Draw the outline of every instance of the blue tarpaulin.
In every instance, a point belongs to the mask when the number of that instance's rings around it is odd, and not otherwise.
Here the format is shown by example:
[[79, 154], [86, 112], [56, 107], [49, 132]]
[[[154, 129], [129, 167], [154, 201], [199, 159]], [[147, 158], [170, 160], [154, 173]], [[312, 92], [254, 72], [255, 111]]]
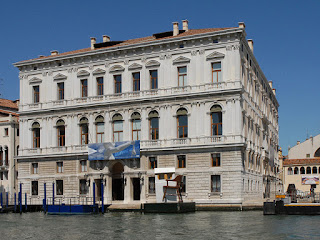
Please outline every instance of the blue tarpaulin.
[[123, 159], [127, 159], [140, 158], [140, 141], [125, 141], [123, 142], [116, 142], [96, 143], [88, 144], [88, 159], [91, 160], [106, 160]]

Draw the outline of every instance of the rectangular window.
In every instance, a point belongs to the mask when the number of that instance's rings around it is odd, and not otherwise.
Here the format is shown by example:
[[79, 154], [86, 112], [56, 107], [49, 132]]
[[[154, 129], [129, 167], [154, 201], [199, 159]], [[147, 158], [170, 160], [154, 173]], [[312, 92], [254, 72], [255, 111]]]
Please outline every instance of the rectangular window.
[[17, 128], [17, 136], [19, 136], [19, 128]]
[[3, 180], [3, 172], [0, 172], [0, 180]]
[[80, 163], [81, 168], [81, 172], [87, 172], [87, 160], [81, 160]]
[[57, 173], [63, 173], [63, 162], [57, 162]]
[[141, 136], [141, 119], [133, 119], [132, 122], [132, 140], [140, 140]]
[[133, 80], [133, 91], [140, 91], [140, 72], [137, 72], [132, 74]]
[[213, 83], [217, 82], [221, 82], [222, 81], [221, 70], [221, 62], [217, 62], [219, 63], [212, 63], [212, 81]]
[[40, 128], [34, 128], [33, 131], [33, 148], [40, 148]]
[[150, 88], [153, 89], [158, 89], [158, 71], [156, 70], [150, 70]]
[[63, 180], [56, 180], [56, 195], [63, 195]]
[[81, 97], [83, 98], [88, 96], [88, 83], [87, 79], [83, 79], [82, 81], [81, 79]]
[[121, 93], [122, 91], [122, 76], [120, 75], [114, 75], [114, 81], [115, 89], [115, 93]]
[[149, 192], [148, 190], [149, 194], [155, 194], [155, 177], [149, 177]]
[[9, 134], [8, 128], [5, 128], [4, 131], [4, 136], [8, 136]]
[[155, 157], [149, 157], [149, 168], [152, 169], [157, 168], [157, 158]]
[[88, 193], [88, 191], [87, 180], [85, 179], [80, 179], [79, 184], [80, 189], [79, 190], [79, 194], [84, 195]]
[[39, 98], [39, 93], [40, 95], [39, 90], [40, 92], [39, 87], [40, 86], [33, 86], [33, 102], [35, 103], [39, 103], [39, 99], [40, 100]]
[[104, 78], [102, 77], [98, 77], [97, 80], [97, 95], [104, 95], [104, 89], [103, 91], [104, 86], [103, 88], [104, 84]]
[[186, 86], [187, 84], [187, 67], [185, 66], [183, 67], [178, 67], [178, 86], [181, 87]]
[[99, 122], [97, 123], [96, 124], [96, 132], [97, 136], [96, 137], [97, 143], [103, 143], [104, 141], [104, 122]]
[[159, 139], [159, 118], [157, 117], [153, 117], [149, 119], [150, 131], [150, 138], [151, 140], [155, 140]]
[[221, 192], [221, 184], [220, 175], [211, 175], [211, 192]]
[[88, 144], [88, 124], [82, 124], [80, 125], [81, 137], [81, 145], [85, 145]]
[[220, 164], [220, 153], [213, 153], [212, 155], [211, 153], [212, 167], [216, 167], [220, 166], [221, 162]]
[[63, 100], [64, 98], [64, 83], [62, 82], [63, 83], [59, 83], [57, 84], [58, 88], [58, 100]]
[[7, 147], [5, 150], [5, 165], [8, 166], [9, 166], [9, 152]]
[[178, 162], [178, 168], [186, 168], [186, 155], [179, 155], [177, 156]]
[[38, 167], [38, 163], [32, 163], [32, 174], [38, 174], [39, 172]]
[[31, 186], [32, 184], [32, 190], [31, 188], [32, 195], [38, 195], [38, 181], [32, 181], [31, 184], [32, 182]]
[[57, 134], [58, 146], [65, 146], [65, 127], [64, 125], [62, 126], [58, 126], [57, 129]]
[[123, 122], [119, 120], [120, 121], [114, 121], [113, 124], [113, 141], [115, 142], [119, 142], [123, 141]]

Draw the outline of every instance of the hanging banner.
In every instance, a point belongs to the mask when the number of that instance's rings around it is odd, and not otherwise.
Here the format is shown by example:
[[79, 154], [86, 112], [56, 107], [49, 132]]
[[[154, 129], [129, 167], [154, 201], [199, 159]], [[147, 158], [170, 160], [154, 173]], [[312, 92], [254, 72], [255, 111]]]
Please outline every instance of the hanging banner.
[[315, 185], [313, 184], [319, 185], [319, 176], [302, 176], [302, 185]]
[[127, 159], [140, 158], [140, 141], [126, 141], [124, 142], [114, 142], [100, 143], [96, 143], [88, 144], [88, 160], [92, 161], [93, 160], [106, 160], [123, 159]]

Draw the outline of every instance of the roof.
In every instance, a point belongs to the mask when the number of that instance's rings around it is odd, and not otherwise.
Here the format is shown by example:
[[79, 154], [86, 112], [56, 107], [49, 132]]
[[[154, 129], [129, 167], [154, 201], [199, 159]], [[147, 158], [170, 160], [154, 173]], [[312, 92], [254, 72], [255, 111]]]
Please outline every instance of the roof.
[[[106, 47], [98, 48], [98, 50], [103, 49], [118, 47], [136, 44], [140, 43], [144, 43], [162, 40], [167, 39], [173, 39], [175, 38], [188, 36], [201, 34], [220, 31], [225, 30], [231, 29], [235, 29], [237, 27], [233, 27], [229, 28], [216, 28], [196, 29], [188, 29], [190, 30], [179, 34], [176, 36], [172, 36], [161, 38], [156, 38], [155, 36], [151, 36], [133, 39], [126, 40], [118, 44]], [[78, 53], [82, 53], [86, 52], [95, 51], [96, 49], [92, 50], [91, 48], [83, 48], [85, 49], [81, 49], [62, 53], [55, 55], [44, 56], [33, 59], [21, 61], [20, 63], [28, 61], [30, 61], [42, 59], [47, 59], [60, 56], [65, 56], [74, 54]]]
[[1, 99], [0, 97], [0, 107], [9, 108], [13, 109], [18, 110], [18, 106], [16, 101], [14, 101], [6, 99]]
[[305, 165], [320, 164], [320, 158], [306, 158], [304, 159], [288, 159], [284, 160], [283, 165], [283, 166], [300, 165]]

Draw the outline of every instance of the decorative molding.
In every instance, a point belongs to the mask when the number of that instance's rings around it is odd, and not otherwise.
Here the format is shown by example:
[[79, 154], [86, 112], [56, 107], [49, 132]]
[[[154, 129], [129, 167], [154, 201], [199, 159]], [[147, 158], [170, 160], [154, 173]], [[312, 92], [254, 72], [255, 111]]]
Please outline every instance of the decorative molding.
[[206, 59], [207, 61], [210, 60], [221, 58], [223, 58], [226, 56], [224, 54], [220, 53], [215, 51], [215, 52], [212, 53], [207, 56]]
[[70, 68], [66, 71], [68, 71], [68, 73], [72, 73], [73, 69], [74, 68]]
[[109, 71], [110, 73], [113, 72], [124, 71], [125, 69], [123, 66], [119, 65], [115, 65], [111, 67]]
[[193, 50], [192, 52], [191, 50], [191, 56], [196, 56], [197, 54], [197, 50]]
[[233, 45], [226, 46], [226, 49], [227, 51], [238, 50], [240, 49], [240, 45], [238, 44], [231, 44]]
[[135, 63], [134, 63], [127, 68], [130, 70], [134, 70], [143, 68], [142, 67], [142, 65]]
[[173, 59], [173, 64], [182, 63], [186, 63], [190, 62], [190, 59], [182, 56], [179, 57], [174, 60]]
[[129, 64], [129, 60], [127, 59], [125, 59], [124, 62], [125, 65], [128, 65]]
[[155, 60], [151, 60], [149, 61], [144, 65], [147, 67], [159, 67], [160, 66], [160, 62], [159, 62]]
[[64, 75], [60, 73], [59, 73], [53, 77], [54, 80], [58, 80], [67, 79], [67, 76]]
[[38, 83], [40, 84], [42, 81], [42, 79], [35, 77], [34, 77], [29, 80], [29, 84], [33, 84]]
[[206, 52], [205, 51], [204, 49], [200, 49], [199, 52], [200, 55], [202, 55]]
[[100, 68], [95, 69], [92, 73], [94, 75], [105, 74], [106, 72], [106, 71]]
[[81, 77], [88, 76], [91, 74], [89, 72], [85, 70], [82, 70], [77, 73], [77, 77]]

